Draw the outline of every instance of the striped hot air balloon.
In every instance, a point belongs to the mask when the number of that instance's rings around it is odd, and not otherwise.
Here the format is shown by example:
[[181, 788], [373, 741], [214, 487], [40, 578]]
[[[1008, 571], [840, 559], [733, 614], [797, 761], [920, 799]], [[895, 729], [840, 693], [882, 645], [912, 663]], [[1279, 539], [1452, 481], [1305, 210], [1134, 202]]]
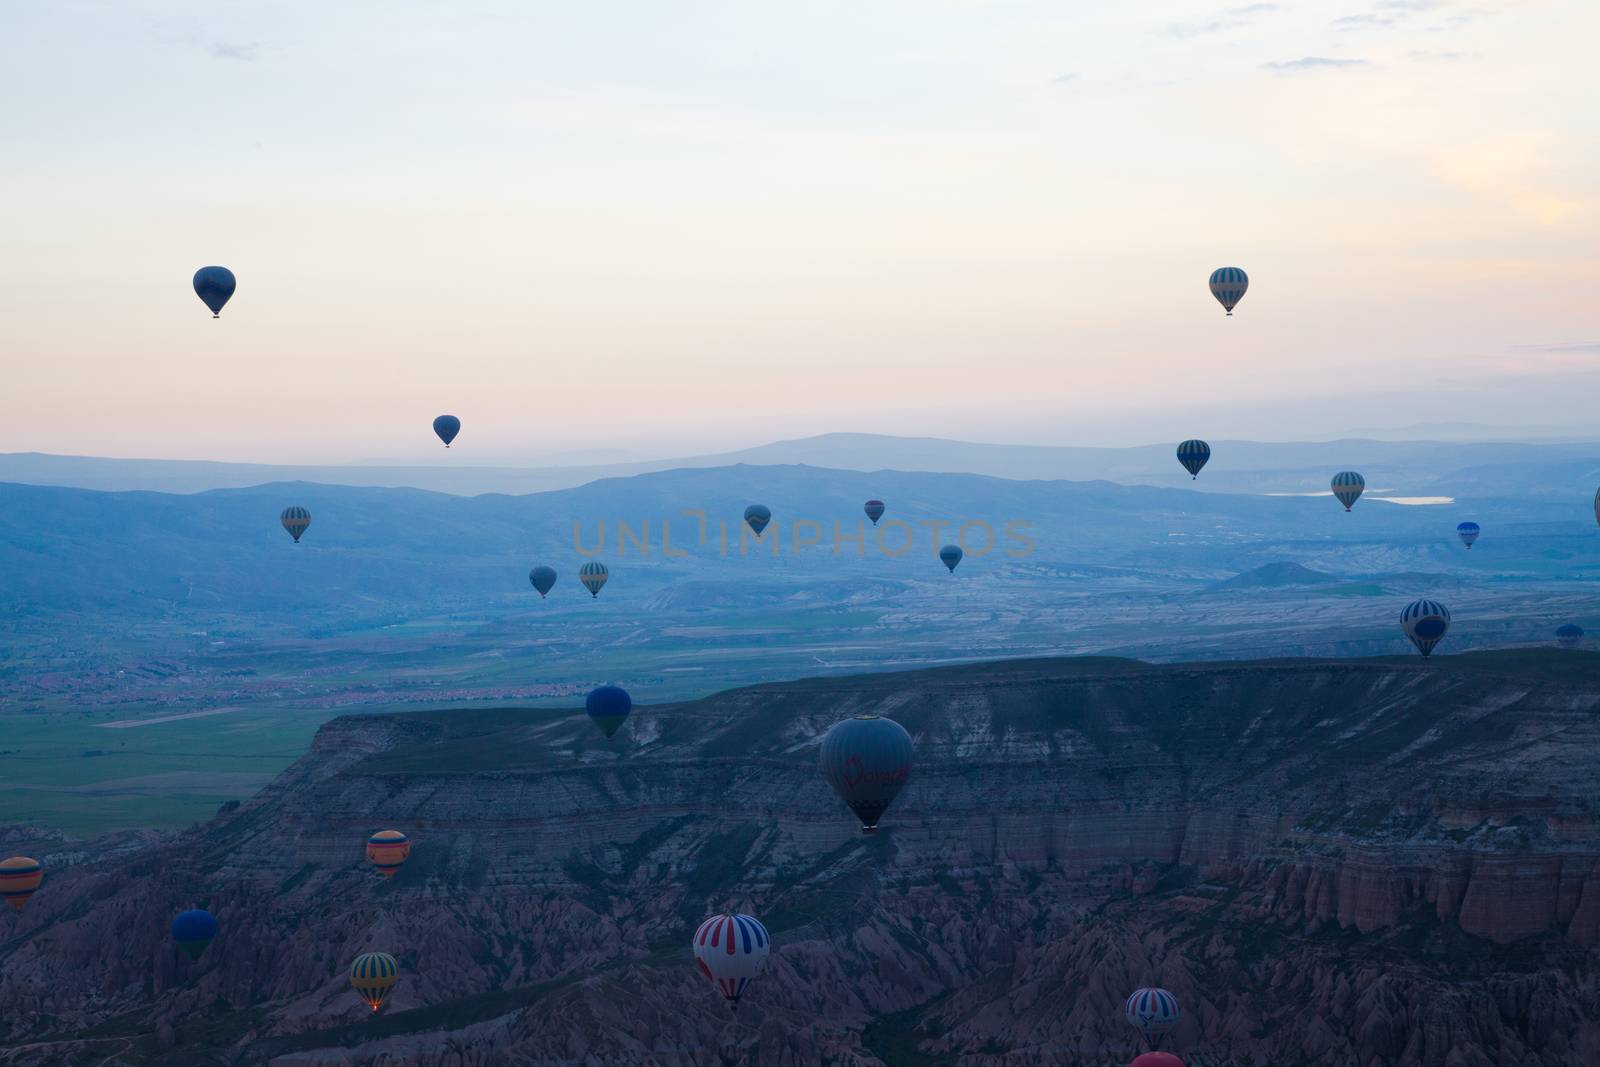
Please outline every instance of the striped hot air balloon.
[[1365, 490], [1365, 479], [1360, 473], [1352, 471], [1341, 471], [1333, 477], [1330, 484], [1333, 494], [1344, 506], [1346, 511], [1350, 511], [1352, 506]]
[[280, 516], [281, 523], [284, 528], [292, 537], [295, 543], [299, 543], [301, 537], [308, 528], [311, 522], [311, 514], [305, 507], [291, 506], [284, 509]]
[[772, 518], [772, 513], [768, 507], [758, 504], [747, 506], [744, 512], [743, 519], [758, 538], [762, 535]]
[[1426, 659], [1434, 648], [1445, 635], [1449, 627], [1451, 619], [1449, 611], [1442, 603], [1427, 599], [1419, 599], [1408, 605], [1402, 612], [1401, 621], [1403, 632]]
[[876, 499], [871, 499], [866, 501], [863, 507], [864, 512], [875, 527], [886, 510], [883, 501]]
[[19, 911], [38, 888], [42, 880], [42, 866], [36, 859], [20, 856], [13, 856], [0, 862], [0, 895], [15, 911]]
[[369, 952], [358, 956], [350, 968], [350, 984], [374, 1012], [378, 1011], [398, 981], [399, 975], [399, 964], [393, 956], [379, 952]]
[[823, 738], [819, 753], [822, 772], [832, 787], [862, 822], [863, 832], [874, 832], [881, 817], [909, 779], [914, 751], [911, 737], [901, 725], [893, 720], [875, 715], [863, 714], [836, 723]]
[[592, 690], [586, 700], [586, 712], [609, 740], [626, 720], [631, 712], [632, 702], [626, 690], [613, 685], [605, 685]]
[[1579, 647], [1585, 635], [1583, 628], [1575, 624], [1568, 623], [1557, 628], [1556, 633], [1558, 645], [1563, 648], [1572, 649]]
[[367, 841], [367, 857], [384, 877], [392, 877], [409, 857], [411, 846], [408, 836], [404, 833], [396, 830], [384, 830], [373, 834]]
[[196, 294], [212, 312], [214, 318], [220, 318], [220, 312], [236, 290], [236, 278], [229, 268], [219, 266], [206, 266], [199, 269], [193, 277], [193, 287]]
[[549, 566], [540, 565], [532, 568], [529, 574], [530, 583], [539, 593], [543, 600], [557, 580], [557, 572]]
[[770, 948], [770, 938], [764, 926], [751, 915], [728, 913], [707, 918], [696, 930], [693, 940], [693, 952], [700, 971], [713, 982], [732, 1007], [737, 1007], [737, 1003], [751, 982], [765, 970]]
[[597, 598], [598, 594], [607, 581], [609, 576], [608, 568], [602, 563], [595, 561], [586, 562], [580, 569], [579, 574], [580, 583], [591, 593], [592, 597]]
[[1174, 996], [1163, 988], [1140, 988], [1128, 997], [1125, 1003], [1125, 1017], [1129, 1023], [1139, 1029], [1147, 1041], [1153, 1046], [1176, 1026], [1180, 1013], [1178, 1004]]
[[1233, 309], [1243, 297], [1248, 287], [1248, 278], [1244, 270], [1236, 267], [1221, 267], [1211, 273], [1208, 285], [1213, 296], [1224, 308], [1227, 315], [1231, 316]]
[[1211, 454], [1211, 449], [1207, 442], [1197, 439], [1184, 440], [1178, 445], [1176, 453], [1178, 460], [1194, 479], [1208, 461]]
[[212, 913], [204, 909], [191, 909], [182, 912], [173, 920], [170, 930], [172, 939], [176, 945], [193, 959], [198, 959], [218, 933], [218, 924]]
[[1470, 521], [1459, 523], [1457, 529], [1458, 536], [1469, 551], [1480, 535], [1481, 530], [1478, 523]]

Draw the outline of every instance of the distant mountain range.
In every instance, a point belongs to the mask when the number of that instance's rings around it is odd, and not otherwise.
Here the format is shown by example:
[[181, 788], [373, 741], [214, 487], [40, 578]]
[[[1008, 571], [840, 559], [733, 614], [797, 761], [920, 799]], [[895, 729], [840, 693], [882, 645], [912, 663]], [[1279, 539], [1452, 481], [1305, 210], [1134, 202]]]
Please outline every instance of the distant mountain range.
[[1195, 482], [1175, 462], [1175, 442], [1124, 448], [1009, 445], [867, 434], [835, 433], [716, 454], [624, 463], [546, 467], [472, 466], [470, 448], [453, 449], [446, 464], [402, 466], [368, 465], [312, 466], [105, 458], [24, 453], [0, 454], [0, 482], [113, 490], [143, 490], [183, 493], [293, 481], [335, 485], [415, 488], [460, 495], [533, 493], [573, 487], [600, 479], [675, 469], [757, 465], [804, 465], [865, 472], [889, 470], [979, 474], [1008, 479], [1085, 480], [1251, 493], [1324, 491], [1333, 472], [1352, 467], [1366, 474], [1371, 495], [1460, 495], [1476, 492], [1523, 496], [1562, 495], [1600, 480], [1600, 441], [1490, 442], [1346, 440], [1276, 443], [1212, 439], [1213, 459]]

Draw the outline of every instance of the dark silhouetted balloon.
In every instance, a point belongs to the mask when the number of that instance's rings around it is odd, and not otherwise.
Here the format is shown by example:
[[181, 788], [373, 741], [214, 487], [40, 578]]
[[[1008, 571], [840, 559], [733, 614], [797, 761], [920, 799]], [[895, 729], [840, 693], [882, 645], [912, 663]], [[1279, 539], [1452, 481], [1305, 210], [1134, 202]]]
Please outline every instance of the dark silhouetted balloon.
[[1582, 627], [1569, 623], [1558, 627], [1556, 631], [1557, 640], [1560, 647], [1570, 649], [1579, 647], [1585, 636], [1585, 632]]
[[876, 526], [885, 512], [885, 504], [880, 500], [872, 499], [865, 502], [864, 507], [864, 512], [871, 522]]
[[42, 880], [42, 866], [36, 859], [20, 856], [13, 856], [0, 862], [0, 897], [14, 910], [20, 912], [26, 902], [38, 888]]
[[1177, 448], [1177, 458], [1185, 469], [1195, 478], [1208, 461], [1212, 452], [1206, 441], [1195, 439], [1191, 439], [1182, 442]]
[[592, 690], [586, 700], [587, 713], [608, 739], [613, 736], [629, 716], [632, 706], [631, 696], [624, 689], [610, 684]]
[[591, 593], [592, 597], [597, 597], [599, 592], [608, 580], [609, 572], [605, 565], [596, 561], [586, 562], [580, 569], [579, 576], [580, 583]]
[[1231, 316], [1233, 309], [1243, 297], [1248, 287], [1248, 278], [1244, 270], [1236, 267], [1224, 267], [1216, 270], [1210, 275], [1209, 286], [1211, 293], [1224, 308], [1227, 315]]
[[433, 428], [435, 433], [444, 443], [447, 448], [459, 433], [461, 426], [460, 419], [452, 415], [440, 415], [433, 420]]
[[198, 959], [218, 933], [218, 923], [209, 911], [202, 909], [191, 909], [180, 913], [171, 923], [171, 937], [175, 944], [193, 959]]
[[1333, 494], [1344, 506], [1347, 513], [1362, 494], [1366, 484], [1363, 476], [1355, 471], [1342, 471], [1333, 477], [1330, 484]]
[[947, 567], [952, 574], [965, 555], [963, 550], [957, 545], [944, 545], [939, 551], [939, 558]]
[[744, 512], [744, 520], [757, 537], [760, 537], [771, 520], [772, 514], [769, 508], [763, 505], [755, 504], [746, 508]]
[[395, 958], [387, 953], [363, 953], [354, 960], [350, 972], [350, 981], [353, 988], [370, 1007], [376, 1013], [390, 994], [399, 977], [399, 965]]
[[370, 836], [367, 845], [367, 856], [384, 877], [393, 877], [408, 858], [411, 850], [411, 844], [406, 833], [394, 830], [382, 830]]
[[1479, 523], [1468, 521], [1458, 524], [1457, 531], [1459, 538], [1469, 551], [1479, 537], [1481, 532]]
[[881, 817], [909, 779], [914, 751], [910, 735], [894, 720], [874, 715], [858, 715], [835, 724], [823, 738], [820, 748], [820, 765], [825, 778], [861, 821], [865, 832], [874, 832]]
[[281, 523], [285, 530], [290, 533], [295, 543], [299, 543], [301, 537], [308, 528], [311, 522], [311, 513], [303, 507], [292, 506], [284, 509], [280, 517]]
[[735, 1008], [751, 981], [762, 974], [766, 966], [770, 947], [770, 938], [763, 924], [753, 917], [745, 914], [723, 914], [706, 919], [697, 929], [691, 942], [698, 969], [716, 985], [731, 1007]]
[[529, 574], [530, 583], [539, 593], [543, 600], [557, 580], [557, 574], [555, 570], [547, 566], [542, 565], [533, 567]]
[[1401, 620], [1403, 632], [1426, 659], [1434, 648], [1445, 635], [1450, 625], [1451, 617], [1447, 608], [1441, 603], [1427, 599], [1419, 599], [1408, 605], [1402, 612]]
[[227, 268], [219, 266], [207, 266], [199, 269], [194, 275], [193, 286], [197, 295], [212, 312], [214, 318], [220, 317], [220, 312], [236, 290], [236, 280], [234, 274]]

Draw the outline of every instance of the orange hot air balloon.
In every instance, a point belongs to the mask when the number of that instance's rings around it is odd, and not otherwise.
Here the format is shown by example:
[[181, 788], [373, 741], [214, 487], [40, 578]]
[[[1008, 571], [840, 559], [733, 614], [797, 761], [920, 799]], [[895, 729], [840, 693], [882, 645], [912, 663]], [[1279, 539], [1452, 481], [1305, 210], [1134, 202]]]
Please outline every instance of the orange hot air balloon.
[[373, 834], [369, 839], [367, 845], [367, 855], [369, 859], [385, 877], [392, 877], [409, 856], [411, 846], [408, 836], [402, 832], [394, 830], [384, 830]]
[[29, 857], [16, 856], [0, 861], [0, 896], [18, 913], [42, 882], [42, 865], [37, 861]]

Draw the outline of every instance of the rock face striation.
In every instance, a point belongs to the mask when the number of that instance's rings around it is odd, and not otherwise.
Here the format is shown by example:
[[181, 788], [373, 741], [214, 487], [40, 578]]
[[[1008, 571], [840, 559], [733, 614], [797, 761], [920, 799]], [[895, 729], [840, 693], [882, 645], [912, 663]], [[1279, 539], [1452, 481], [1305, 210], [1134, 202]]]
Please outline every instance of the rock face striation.
[[[21, 915], [0, 917], [0, 1064], [530, 1065], [1043, 1067], [1124, 1064], [1139, 1050], [1120, 1001], [1141, 984], [1172, 989], [1185, 1012], [1167, 1047], [1204, 1065], [1325, 1064], [1337, 1067], [1542, 1067], [1600, 1063], [1600, 760], [1600, 655], [1532, 651], [1407, 660], [1272, 662], [1155, 667], [1118, 659], [1031, 661], [752, 687], [685, 704], [641, 707], [609, 743], [581, 712], [459, 710], [340, 718], [323, 727], [309, 753], [254, 799], [195, 830], [127, 855], [55, 869]], [[868, 710], [897, 719], [916, 741], [916, 771], [875, 836], [865, 836], [816, 770], [818, 739], [836, 720]], [[694, 969], [687, 939], [702, 917], [727, 907], [759, 915], [775, 939], [770, 965], [735, 1014]], [[394, 954], [403, 977], [377, 1017], [349, 989], [345, 968], [364, 950]], [[173, 913], [207, 906], [222, 931], [198, 962], [179, 955], [165, 937]], [[386, 827], [406, 831], [415, 849], [395, 878], [380, 878], [363, 856], [366, 836]]]

